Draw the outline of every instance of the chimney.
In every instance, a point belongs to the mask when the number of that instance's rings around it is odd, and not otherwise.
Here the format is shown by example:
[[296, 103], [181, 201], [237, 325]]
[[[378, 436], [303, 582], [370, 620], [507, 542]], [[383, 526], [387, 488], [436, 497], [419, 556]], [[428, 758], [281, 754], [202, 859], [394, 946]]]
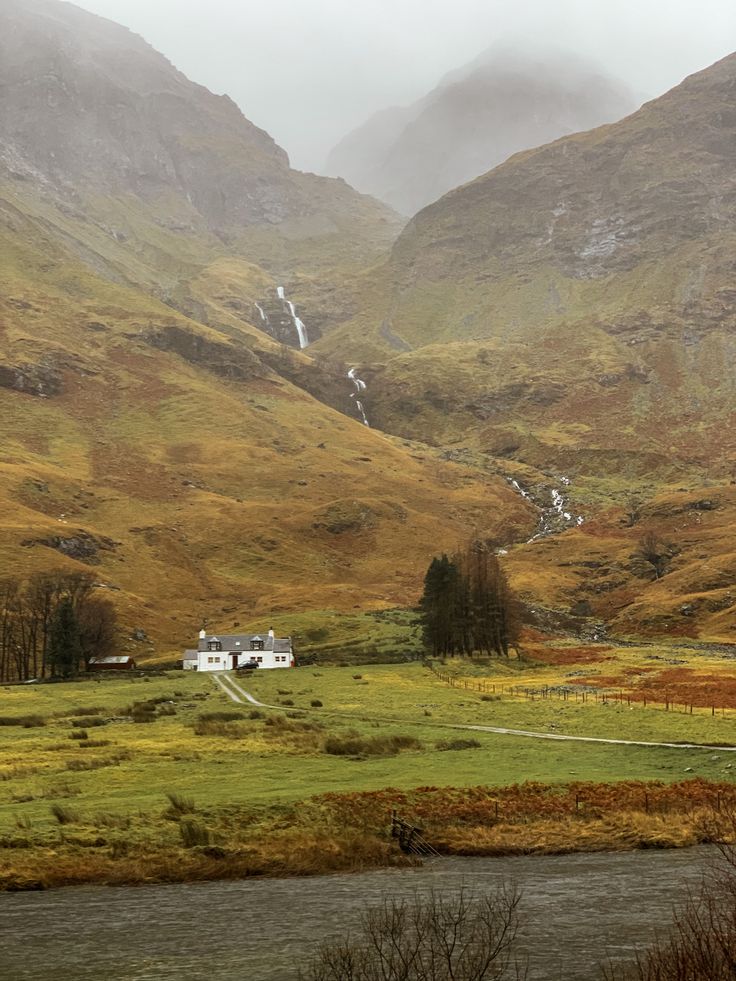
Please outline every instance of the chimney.
[[273, 628], [269, 628], [269, 629], [268, 633], [269, 637], [274, 638], [275, 636], [275, 634]]
[[199, 639], [203, 641], [206, 637], [206, 631], [204, 628], [200, 630], [199, 635]]

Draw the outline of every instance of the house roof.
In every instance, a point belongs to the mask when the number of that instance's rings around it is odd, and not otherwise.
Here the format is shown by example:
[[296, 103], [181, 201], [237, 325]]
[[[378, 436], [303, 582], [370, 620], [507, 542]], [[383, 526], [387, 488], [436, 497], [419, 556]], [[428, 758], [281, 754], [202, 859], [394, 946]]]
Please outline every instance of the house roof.
[[199, 652], [196, 650], [188, 649], [184, 651], [183, 660], [197, 660]]
[[89, 664], [106, 664], [127, 663], [134, 660], [130, 655], [115, 655], [117, 656], [109, 655], [111, 656], [99, 657], [94, 657], [90, 659]]
[[259, 641], [263, 643], [263, 650], [281, 653], [291, 653], [291, 638], [280, 638], [272, 637], [268, 633], [260, 634], [252, 634], [228, 635], [215, 633], [207, 636], [200, 641], [200, 650], [207, 650], [209, 643], [215, 641], [220, 642], [222, 651], [228, 651], [233, 653], [243, 651], [251, 651], [251, 641]]

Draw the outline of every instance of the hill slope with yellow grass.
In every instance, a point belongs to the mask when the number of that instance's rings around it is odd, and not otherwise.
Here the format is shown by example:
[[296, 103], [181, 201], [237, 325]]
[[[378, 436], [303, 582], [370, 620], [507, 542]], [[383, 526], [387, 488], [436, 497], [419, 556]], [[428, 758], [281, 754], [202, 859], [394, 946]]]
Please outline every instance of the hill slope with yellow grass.
[[56, 0], [10, 1], [0, 12], [0, 61], [3, 66], [0, 171], [0, 424], [4, 444], [0, 464], [0, 558], [7, 575], [58, 567], [90, 569], [118, 606], [126, 633], [138, 626], [152, 641], [139, 643], [139, 655], [171, 652], [192, 641], [202, 618], [227, 628], [261, 617], [317, 617], [414, 603], [434, 547], [453, 548], [472, 528], [524, 537], [534, 526], [534, 511], [486, 468], [443, 460], [434, 450], [370, 430], [356, 419], [345, 362], [316, 361], [299, 351], [296, 330], [285, 340], [260, 330], [256, 304], [264, 296], [276, 302], [277, 285], [325, 294], [345, 271], [371, 261], [399, 227], [392, 212], [342, 183], [290, 170], [285, 153], [229, 101], [193, 84], [139, 38], [122, 28]]

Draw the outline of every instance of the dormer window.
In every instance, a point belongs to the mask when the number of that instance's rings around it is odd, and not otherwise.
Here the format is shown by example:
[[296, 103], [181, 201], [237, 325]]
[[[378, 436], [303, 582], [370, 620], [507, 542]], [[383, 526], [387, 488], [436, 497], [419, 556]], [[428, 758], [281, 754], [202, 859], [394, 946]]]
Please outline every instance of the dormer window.
[[216, 639], [208, 641], [208, 651], [222, 651], [222, 645], [220, 641]]
[[260, 651], [264, 650], [264, 642], [261, 638], [256, 638], [251, 641], [250, 649], [253, 651]]

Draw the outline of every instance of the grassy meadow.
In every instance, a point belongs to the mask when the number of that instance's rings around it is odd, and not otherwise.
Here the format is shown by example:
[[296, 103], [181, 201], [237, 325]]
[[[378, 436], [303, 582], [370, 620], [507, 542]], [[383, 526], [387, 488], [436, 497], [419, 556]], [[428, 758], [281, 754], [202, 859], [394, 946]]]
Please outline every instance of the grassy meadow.
[[[728, 801], [735, 792], [731, 755], [714, 744], [736, 743], [736, 712], [666, 712], [659, 708], [533, 698], [507, 689], [544, 678], [560, 668], [512, 662], [502, 665], [446, 664], [457, 677], [506, 679], [505, 694], [489, 695], [445, 683], [419, 663], [349, 667], [316, 666], [235, 679], [267, 707], [234, 703], [209, 675], [175, 671], [142, 677], [110, 676], [63, 684], [4, 687], [0, 717], [0, 884], [12, 889], [90, 881], [135, 882], [326, 871], [406, 862], [385, 833], [390, 809], [397, 806], [405, 818], [420, 820], [431, 839], [443, 850], [476, 853], [689, 844], [708, 837], [704, 824], [716, 794]], [[484, 725], [598, 737], [712, 744], [701, 749], [644, 747], [541, 740], [458, 728], [465, 725]], [[613, 783], [628, 791], [610, 793]]]

